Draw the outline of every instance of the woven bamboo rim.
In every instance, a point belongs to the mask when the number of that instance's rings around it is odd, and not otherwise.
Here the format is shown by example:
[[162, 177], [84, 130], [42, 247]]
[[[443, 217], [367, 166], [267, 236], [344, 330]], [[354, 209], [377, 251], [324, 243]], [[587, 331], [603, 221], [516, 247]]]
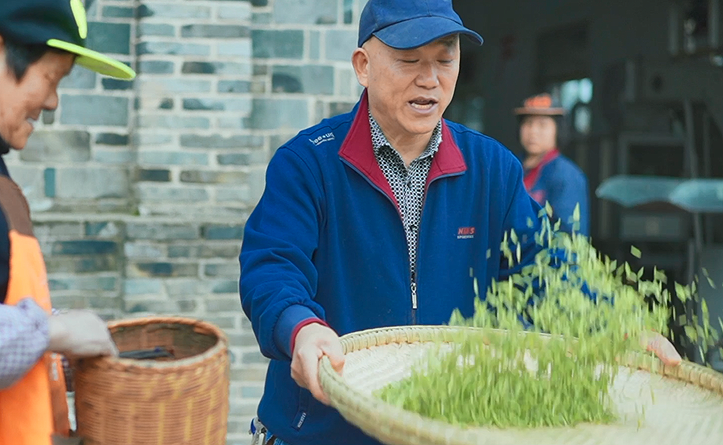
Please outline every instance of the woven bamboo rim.
[[[448, 343], [454, 341], [456, 335], [473, 328], [434, 326], [409, 326], [377, 329], [344, 335], [340, 340], [347, 359], [343, 378], [334, 371], [327, 356], [321, 359], [319, 375], [320, 384], [334, 406], [346, 420], [360, 428], [367, 434], [388, 445], [439, 445], [488, 444], [492, 445], [553, 444], [627, 444], [676, 445], [688, 443], [723, 443], [723, 375], [704, 367], [685, 361], [676, 367], [665, 366], [659, 361], [643, 354], [633, 353], [621, 360], [621, 364], [631, 371], [631, 382], [639, 375], [660, 378], [661, 385], [677, 385], [671, 392], [673, 399], [669, 410], [681, 422], [681, 426], [666, 423], [655, 430], [642, 428], [637, 431], [627, 425], [587, 425], [570, 428], [543, 428], [508, 430], [492, 428], [466, 428], [427, 418], [388, 404], [349, 382], [351, 373], [356, 381], [382, 380], [390, 384], [389, 366], [381, 366], [383, 362], [360, 364], [350, 360], [356, 354], [364, 354], [360, 360], [370, 362], [374, 354], [385, 355], [388, 361], [399, 355], [401, 350], [410, 346], [439, 342]], [[674, 398], [687, 392], [695, 392], [695, 397], [705, 401], [698, 410], [691, 414], [685, 412], [684, 400]], [[704, 408], [712, 412], [701, 427], [685, 423], [707, 413]], [[509, 335], [503, 331], [486, 330], [485, 335]], [[652, 419], [649, 414], [642, 424]]]
[[201, 354], [179, 360], [167, 361], [139, 360], [115, 357], [105, 357], [92, 361], [92, 366], [102, 369], [143, 373], [173, 373], [190, 368], [196, 367], [198, 363], [207, 361], [218, 355], [227, 355], [228, 341], [226, 334], [219, 328], [214, 325], [204, 321], [181, 317], [147, 317], [143, 318], [113, 321], [108, 323], [108, 328], [111, 333], [117, 332], [124, 328], [147, 325], [168, 324], [192, 325], [196, 333], [206, 335], [215, 336], [218, 340], [214, 346]]
[[[171, 334], [177, 328], [187, 340], [185, 355], [195, 347], [205, 349], [188, 357], [164, 361], [107, 357], [80, 361], [75, 371], [77, 433], [83, 440], [84, 445], [175, 445], [180, 444], [225, 445], [229, 407], [229, 361], [227, 336], [218, 327], [203, 321], [179, 317], [149, 317], [111, 322], [107, 327], [116, 338], [127, 329], [140, 329], [142, 343], [159, 335], [176, 340]], [[194, 344], [194, 334], [203, 339], [200, 346]], [[124, 350], [123, 344], [119, 342], [119, 349]]]

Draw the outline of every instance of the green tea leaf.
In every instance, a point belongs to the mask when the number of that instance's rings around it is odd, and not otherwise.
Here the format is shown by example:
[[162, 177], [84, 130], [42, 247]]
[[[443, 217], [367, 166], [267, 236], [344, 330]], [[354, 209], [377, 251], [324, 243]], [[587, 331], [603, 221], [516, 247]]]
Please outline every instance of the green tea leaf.
[[691, 341], [696, 342], [698, 339], [698, 335], [697, 330], [695, 327], [688, 325], [687, 324], [684, 328], [686, 335]]
[[[551, 218], [553, 215], [553, 210], [549, 202], [547, 200], [544, 207], [546, 215]], [[558, 230], [559, 229], [555, 229], [556, 233]]]
[[713, 280], [709, 277], [707, 277], [707, 280], [711, 288], [716, 289], [716, 286]]
[[[559, 221], [552, 228], [549, 219], [543, 219], [541, 230], [535, 233], [535, 242], [564, 250], [575, 256], [575, 263], [553, 268], [549, 252], [544, 248], [534, 261], [502, 281], [492, 280], [488, 288], [482, 288], [473, 277], [474, 313], [470, 319], [463, 319], [460, 311], [455, 311], [450, 319], [450, 325], [483, 328], [483, 334], [461, 331], [442, 348], [442, 341], [414, 366], [409, 377], [383, 388], [375, 394], [386, 402], [429, 418], [464, 426], [488, 426], [512, 428], [573, 426], [582, 423], [607, 423], [616, 421], [610, 390], [619, 372], [619, 358], [628, 356], [632, 347], [639, 351], [639, 339], [652, 330], [666, 335], [670, 317], [684, 326], [685, 333], [693, 342], [701, 338], [710, 346], [719, 335], [709, 327], [706, 305], [701, 322], [694, 314], [677, 316], [673, 302], [697, 297], [694, 282], [690, 287], [674, 283], [675, 295], [667, 290], [665, 274], [654, 267], [652, 281], [644, 280], [644, 269], [633, 272], [629, 264], [616, 262], [596, 251], [584, 237], [559, 233]], [[516, 234], [510, 230], [500, 245], [501, 255], [511, 263], [521, 261], [521, 246]], [[659, 372], [658, 362], [653, 353], [639, 354], [641, 364], [654, 372]], [[598, 301], [592, 301], [582, 289], [583, 284], [598, 295]], [[537, 363], [537, 369], [527, 369], [525, 356]], [[540, 284], [543, 295], [534, 295], [532, 282]], [[643, 405], [639, 411], [639, 423], [646, 413]], [[531, 327], [521, 320], [534, 322]], [[718, 322], [723, 331], [723, 319]], [[651, 400], [656, 400], [651, 388]]]

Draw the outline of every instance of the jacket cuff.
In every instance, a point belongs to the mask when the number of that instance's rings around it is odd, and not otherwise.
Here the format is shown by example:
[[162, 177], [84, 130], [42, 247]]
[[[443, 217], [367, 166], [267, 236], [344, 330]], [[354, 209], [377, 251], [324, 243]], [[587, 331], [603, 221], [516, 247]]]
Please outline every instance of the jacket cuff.
[[299, 332], [302, 328], [311, 324], [320, 324], [326, 327], [330, 327], [327, 323], [320, 319], [316, 318], [307, 319], [297, 324], [293, 331], [291, 335], [290, 348], [290, 355], [293, 354], [294, 348], [295, 348], [296, 338]]
[[321, 322], [316, 314], [309, 308], [302, 305], [297, 304], [287, 307], [281, 314], [274, 330], [274, 341], [278, 349], [282, 351], [286, 356], [291, 357], [292, 335], [296, 333], [296, 329], [299, 324], [308, 320], [317, 320]]

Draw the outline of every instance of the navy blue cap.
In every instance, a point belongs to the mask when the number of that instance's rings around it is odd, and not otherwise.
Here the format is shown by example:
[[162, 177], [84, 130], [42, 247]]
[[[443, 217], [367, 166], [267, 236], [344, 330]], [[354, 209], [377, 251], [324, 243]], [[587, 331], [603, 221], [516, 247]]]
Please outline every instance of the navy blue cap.
[[360, 20], [358, 47], [362, 45], [374, 35], [388, 46], [397, 49], [411, 49], [420, 47], [444, 37], [455, 34], [463, 34], [470, 38], [474, 43], [481, 45], [483, 40], [480, 35], [464, 26], [460, 18], [453, 8], [451, 0], [369, 0], [362, 12]]

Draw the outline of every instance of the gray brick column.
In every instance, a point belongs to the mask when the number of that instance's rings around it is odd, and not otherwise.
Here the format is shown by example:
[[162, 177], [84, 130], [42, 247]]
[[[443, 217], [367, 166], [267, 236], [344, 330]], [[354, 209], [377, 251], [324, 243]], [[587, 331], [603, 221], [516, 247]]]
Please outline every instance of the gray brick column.
[[134, 143], [137, 151], [136, 173], [133, 186], [137, 199], [139, 217], [126, 224], [124, 306], [130, 314], [175, 313], [201, 318], [217, 324], [226, 331], [231, 343], [232, 377], [228, 443], [248, 443], [248, 424], [255, 411], [262, 389], [262, 381], [257, 374], [265, 371], [267, 361], [261, 358], [253, 333], [241, 309], [238, 292], [238, 258], [245, 220], [263, 191], [263, 174], [269, 157], [263, 138], [250, 129], [249, 122], [253, 103], [252, 80], [251, 5], [248, 1], [142, 0], [137, 2], [138, 31], [136, 43], [138, 71]]
[[299, 130], [319, 122], [323, 118], [349, 110], [357, 100], [361, 91], [351, 66], [351, 55], [356, 45], [359, 13], [367, 0], [251, 0], [254, 6], [252, 31], [254, 74], [253, 81], [254, 101], [250, 124], [258, 133], [264, 135], [271, 153]]
[[176, 215], [193, 219], [201, 215], [243, 220], [261, 192], [259, 172], [249, 168], [252, 163], [263, 164], [267, 158], [262, 141], [248, 130], [248, 119], [252, 105], [251, 88], [251, 5], [245, 1], [182, 1], [143, 0], [138, 2], [138, 34], [136, 46], [139, 72], [136, 103], [137, 115], [135, 141], [138, 152], [138, 174], [135, 185], [140, 215]]

